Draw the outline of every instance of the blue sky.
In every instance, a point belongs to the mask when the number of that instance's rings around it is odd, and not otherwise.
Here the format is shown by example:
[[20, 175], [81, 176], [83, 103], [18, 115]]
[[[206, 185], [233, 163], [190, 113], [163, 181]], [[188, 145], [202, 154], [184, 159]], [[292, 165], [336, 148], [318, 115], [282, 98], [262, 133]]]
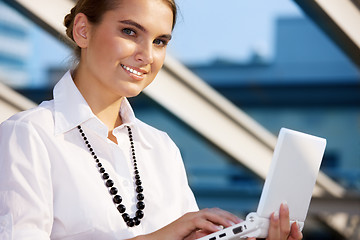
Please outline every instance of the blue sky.
[[236, 61], [246, 61], [254, 50], [266, 58], [271, 60], [273, 52], [274, 35], [276, 17], [302, 17], [303, 13], [296, 4], [296, 3], [290, 0], [215, 0], [176, 0], [180, 9], [180, 16], [174, 32], [174, 38], [169, 47], [169, 53], [182, 61], [187, 63], [206, 62], [218, 57]]

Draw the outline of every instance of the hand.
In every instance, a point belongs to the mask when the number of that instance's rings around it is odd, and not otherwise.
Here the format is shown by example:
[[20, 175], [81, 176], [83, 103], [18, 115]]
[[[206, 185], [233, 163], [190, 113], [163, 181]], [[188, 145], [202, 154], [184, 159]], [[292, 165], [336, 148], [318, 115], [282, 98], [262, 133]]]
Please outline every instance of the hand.
[[[289, 209], [287, 205], [288, 204], [281, 204], [280, 209], [280, 214], [273, 213], [270, 219], [270, 223], [267, 240], [300, 240], [304, 237], [303, 236], [296, 223], [293, 223], [290, 227], [289, 213]], [[247, 240], [255, 240], [255, 238], [250, 238]]]
[[195, 212], [187, 213], [175, 221], [171, 223], [163, 228], [157, 231], [143, 237], [143, 239], [147, 239], [168, 240], [168, 239], [175, 240], [193, 240], [204, 236], [230, 226], [241, 222], [242, 220], [230, 213], [226, 211], [216, 208], [210, 209], [205, 209]]

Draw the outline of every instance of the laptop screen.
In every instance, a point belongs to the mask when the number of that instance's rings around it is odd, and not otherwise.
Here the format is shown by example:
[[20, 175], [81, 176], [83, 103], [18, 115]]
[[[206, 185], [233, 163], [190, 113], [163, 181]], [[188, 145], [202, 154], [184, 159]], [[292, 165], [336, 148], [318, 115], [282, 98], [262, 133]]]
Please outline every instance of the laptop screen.
[[283, 127], [280, 131], [270, 167], [262, 192], [257, 211], [259, 217], [269, 218], [271, 214], [279, 209], [281, 203], [285, 202], [289, 205], [290, 220], [304, 222], [306, 217], [312, 194], [326, 145], [326, 140], [322, 138], [284, 128]]

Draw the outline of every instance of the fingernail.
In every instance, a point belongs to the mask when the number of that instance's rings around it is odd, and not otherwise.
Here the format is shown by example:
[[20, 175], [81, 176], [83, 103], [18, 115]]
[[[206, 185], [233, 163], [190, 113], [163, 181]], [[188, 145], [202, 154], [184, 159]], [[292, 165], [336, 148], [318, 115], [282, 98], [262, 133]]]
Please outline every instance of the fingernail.
[[225, 228], [221, 225], [217, 225], [216, 227], [219, 231], [224, 229]]
[[229, 225], [233, 226], [234, 224], [235, 226], [235, 223], [231, 221], [228, 221]]
[[300, 225], [298, 221], [296, 221], [296, 225], [299, 232], [301, 232], [300, 227]]
[[279, 218], [279, 213], [277, 210], [275, 213], [274, 211], [273, 218], [276, 222]]
[[284, 201], [282, 204], [284, 210], [289, 210], [289, 208], [287, 202], [288, 201]]

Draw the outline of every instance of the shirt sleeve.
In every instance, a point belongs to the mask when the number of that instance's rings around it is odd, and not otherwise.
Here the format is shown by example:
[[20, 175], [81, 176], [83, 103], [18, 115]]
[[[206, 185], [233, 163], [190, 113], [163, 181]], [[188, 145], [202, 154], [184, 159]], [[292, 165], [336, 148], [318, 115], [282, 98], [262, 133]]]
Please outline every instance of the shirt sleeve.
[[41, 240], [50, 239], [50, 235], [53, 221], [52, 192], [52, 188], [50, 171], [51, 171], [48, 152], [42, 139], [31, 123], [26, 123], [18, 121], [7, 120], [0, 125], [0, 239], [5, 240], [15, 239], [20, 240]]

